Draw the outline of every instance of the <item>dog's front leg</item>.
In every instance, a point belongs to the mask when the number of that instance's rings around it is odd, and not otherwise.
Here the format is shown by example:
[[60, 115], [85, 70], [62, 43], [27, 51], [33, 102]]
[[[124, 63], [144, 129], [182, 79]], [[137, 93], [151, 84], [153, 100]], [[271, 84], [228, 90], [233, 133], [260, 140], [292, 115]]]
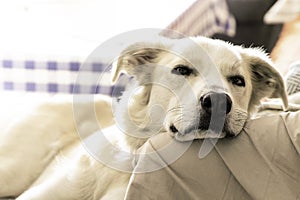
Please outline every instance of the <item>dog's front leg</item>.
[[[283, 107], [281, 103], [279, 102], [275, 102], [275, 101], [273, 102], [264, 102], [260, 105], [259, 110], [259, 111], [268, 110], [283, 110]], [[289, 103], [288, 108], [287, 107], [286, 111], [295, 111], [300, 110], [300, 105], [298, 104]]]
[[40, 175], [55, 156], [58, 152], [58, 148], [53, 148], [50, 146], [44, 145], [37, 139], [35, 140], [37, 144], [27, 143], [25, 138], [21, 138], [26, 136], [20, 136], [16, 141], [12, 133], [9, 139], [5, 140], [5, 144], [0, 144], [0, 197], [13, 196], [18, 196], [28, 188]]
[[[77, 139], [77, 138], [72, 135], [68, 128], [61, 128], [61, 124], [57, 124], [54, 122], [58, 121], [65, 124], [69, 123], [70, 120], [64, 116], [57, 120], [51, 118], [51, 112], [46, 113], [42, 112], [36, 112], [12, 123], [4, 129], [1, 130], [0, 147], [0, 197], [13, 196], [18, 196], [28, 188], [39, 176], [63, 146]], [[46, 117], [50, 121], [43, 121]]]
[[30, 188], [17, 198], [17, 200], [61, 200], [88, 199], [92, 199], [94, 189], [95, 177], [94, 171], [92, 170], [91, 159], [88, 155], [84, 155], [75, 155], [75, 157], [71, 157], [57, 156], [54, 160], [46, 170], [36, 182]]
[[9, 131], [5, 137], [0, 141], [0, 197], [13, 196], [17, 196], [28, 188], [44, 169], [45, 167], [55, 155], [58, 151], [43, 145], [39, 139], [39, 137], [30, 138], [34, 141], [30, 142], [25, 133], [14, 126], [13, 130]]

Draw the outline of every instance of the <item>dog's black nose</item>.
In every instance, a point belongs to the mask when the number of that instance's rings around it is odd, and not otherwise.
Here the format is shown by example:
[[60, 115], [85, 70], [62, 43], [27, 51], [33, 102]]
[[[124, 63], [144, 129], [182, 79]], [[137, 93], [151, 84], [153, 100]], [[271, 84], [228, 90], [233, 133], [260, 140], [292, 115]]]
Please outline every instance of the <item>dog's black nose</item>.
[[200, 97], [200, 100], [202, 108], [208, 113], [211, 113], [213, 108], [216, 112], [224, 113], [224, 111], [227, 115], [231, 110], [232, 106], [232, 101], [230, 97], [226, 94], [225, 93], [209, 92]]

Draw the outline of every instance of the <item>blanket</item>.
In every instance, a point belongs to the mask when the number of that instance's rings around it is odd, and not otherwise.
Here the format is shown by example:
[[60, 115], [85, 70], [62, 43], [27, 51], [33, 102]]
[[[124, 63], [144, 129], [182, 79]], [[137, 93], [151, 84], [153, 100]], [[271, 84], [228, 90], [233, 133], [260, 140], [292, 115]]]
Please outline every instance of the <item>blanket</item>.
[[[139, 199], [143, 200], [154, 199], [195, 199], [199, 200], [218, 199], [258, 199], [265, 200], [269, 199], [274, 200], [293, 200], [300, 199], [300, 112], [290, 112], [266, 116], [248, 121], [241, 134], [234, 138], [230, 138], [220, 139], [212, 151], [205, 157], [200, 159], [198, 155], [200, 147], [203, 143], [203, 140], [197, 140], [193, 141], [185, 153], [175, 161], [169, 165], [164, 164], [168, 158], [168, 154], [146, 157], [148, 156], [140, 156], [137, 162], [136, 169], [140, 166], [147, 166], [160, 163], [162, 167], [155, 170], [143, 173], [138, 172], [132, 175], [130, 183], [127, 188], [126, 199]], [[148, 152], [153, 152], [163, 148], [173, 140], [172, 136], [165, 134], [160, 134], [150, 139], [143, 147], [144, 155]]]

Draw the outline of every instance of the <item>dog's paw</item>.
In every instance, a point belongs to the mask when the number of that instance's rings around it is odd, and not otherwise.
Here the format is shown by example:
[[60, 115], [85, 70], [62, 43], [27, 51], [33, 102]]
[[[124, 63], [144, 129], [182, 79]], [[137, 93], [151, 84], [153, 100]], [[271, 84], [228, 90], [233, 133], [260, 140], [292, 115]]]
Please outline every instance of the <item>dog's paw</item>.
[[259, 106], [258, 111], [260, 112], [266, 110], [270, 110], [287, 111], [296, 111], [300, 110], [300, 104], [297, 104], [289, 103], [287, 108], [285, 109], [284, 109], [282, 104], [279, 102], [275, 102], [275, 101], [273, 102], [264, 102]]
[[293, 103], [289, 104], [289, 105], [286, 111], [296, 111], [300, 110], [300, 104], [291, 104]]
[[258, 108], [259, 113], [260, 112], [266, 110], [283, 110], [283, 105], [279, 102], [271, 101], [273, 102], [262, 102]]

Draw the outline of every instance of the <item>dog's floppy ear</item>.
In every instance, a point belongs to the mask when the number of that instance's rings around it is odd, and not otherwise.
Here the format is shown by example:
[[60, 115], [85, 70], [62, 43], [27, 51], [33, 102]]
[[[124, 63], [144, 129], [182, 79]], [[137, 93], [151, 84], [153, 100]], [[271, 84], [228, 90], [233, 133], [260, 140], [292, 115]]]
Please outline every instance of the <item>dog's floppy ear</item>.
[[149, 82], [151, 78], [151, 73], [153, 69], [151, 65], [155, 63], [155, 61], [163, 50], [163, 47], [159, 44], [137, 43], [130, 46], [123, 51], [116, 62], [113, 63], [112, 72], [112, 80], [111, 78], [112, 84], [116, 82], [120, 74], [123, 72], [135, 77], [139, 83], [144, 82]]
[[254, 105], [258, 105], [261, 99], [265, 97], [276, 98], [281, 98], [283, 103], [284, 111], [288, 106], [288, 101], [283, 79], [279, 72], [275, 69], [272, 62], [268, 56], [260, 49], [250, 48], [246, 48], [242, 50], [242, 56], [248, 64], [250, 68], [252, 85], [252, 94], [249, 106], [250, 109], [252, 109]]

